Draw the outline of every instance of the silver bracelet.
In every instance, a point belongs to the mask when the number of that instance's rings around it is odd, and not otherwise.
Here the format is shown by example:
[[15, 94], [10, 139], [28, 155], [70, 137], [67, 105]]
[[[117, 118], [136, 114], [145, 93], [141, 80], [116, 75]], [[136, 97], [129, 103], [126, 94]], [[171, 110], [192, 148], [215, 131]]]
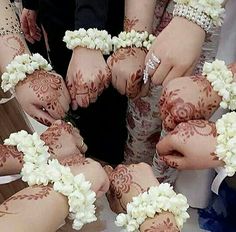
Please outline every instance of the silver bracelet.
[[207, 34], [212, 27], [213, 25], [212, 19], [205, 13], [194, 8], [193, 7], [182, 4], [175, 4], [174, 10], [173, 12], [173, 16], [176, 16], [183, 17], [192, 22], [196, 24], [202, 28]]

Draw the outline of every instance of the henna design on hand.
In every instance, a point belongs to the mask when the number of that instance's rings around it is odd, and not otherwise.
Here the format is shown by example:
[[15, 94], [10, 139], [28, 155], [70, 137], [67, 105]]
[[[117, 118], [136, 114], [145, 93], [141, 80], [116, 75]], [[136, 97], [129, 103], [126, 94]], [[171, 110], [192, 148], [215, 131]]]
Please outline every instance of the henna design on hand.
[[[110, 175], [109, 177], [110, 181], [110, 193], [113, 199], [117, 199], [121, 207], [125, 212], [126, 210], [126, 206], [122, 199], [123, 194], [128, 194], [132, 186], [136, 188], [138, 193], [140, 193], [144, 192], [144, 189], [137, 183], [133, 181], [132, 172], [129, 168], [123, 165], [119, 165]], [[114, 203], [115, 202], [110, 202], [110, 204]]]
[[43, 133], [42, 133], [40, 137], [45, 143], [49, 148], [49, 153], [55, 157], [55, 150], [61, 149], [62, 148], [62, 144], [60, 143], [59, 142], [60, 137], [64, 134], [62, 133], [72, 134], [73, 128], [70, 124], [63, 122], [62, 121], [60, 125], [56, 124], [55, 124], [50, 127]]
[[12, 58], [13, 60], [16, 56], [24, 54], [26, 52], [25, 45], [22, 40], [18, 36], [12, 35], [10, 36], [6, 36], [4, 39], [6, 40], [4, 44], [5, 44], [6, 47], [10, 48], [10, 49], [15, 51], [15, 53], [14, 53]]
[[33, 116], [34, 119], [39, 122], [43, 124], [43, 125], [50, 126], [51, 124], [51, 122], [46, 119], [41, 117]]
[[14, 146], [10, 146], [0, 145], [0, 168], [3, 167], [4, 163], [8, 162], [7, 161], [10, 157], [17, 160], [21, 165], [23, 162], [23, 154], [17, 150]]
[[135, 18], [136, 19], [130, 19], [125, 16], [124, 21], [124, 30], [127, 32], [131, 31], [135, 25], [139, 22], [139, 20]]
[[115, 63], [117, 63], [122, 60], [124, 60], [128, 57], [131, 56], [135, 56], [136, 54], [136, 53], [135, 49], [131, 47], [126, 47], [128, 48], [121, 48], [114, 52], [111, 56], [110, 63], [111, 67], [113, 67]]
[[68, 166], [81, 165], [89, 164], [89, 162], [86, 158], [85, 156], [78, 154], [79, 155], [74, 155], [70, 157], [67, 157], [62, 160], [60, 160], [60, 164], [64, 166]]
[[[202, 136], [208, 136], [213, 135], [211, 136], [216, 137], [217, 135], [217, 131], [214, 123], [205, 121], [203, 120], [190, 120], [192, 121], [185, 122], [178, 125], [174, 130], [170, 132], [172, 136], [177, 134], [180, 140], [184, 142], [182, 143], [186, 143], [187, 139], [188, 139], [196, 134]], [[201, 130], [204, 129], [205, 131]]]
[[[160, 160], [165, 162], [167, 166], [168, 165], [169, 166], [165, 169], [167, 170], [168, 168], [169, 167], [177, 169], [179, 166], [175, 161], [171, 161], [165, 158], [167, 157], [163, 156], [159, 158], [161, 159]], [[166, 172], [161, 173], [163, 174]]]
[[153, 222], [152, 224], [154, 224], [149, 228], [144, 230], [144, 232], [180, 232], [180, 231], [176, 225], [175, 226], [173, 222], [171, 222], [170, 218], [166, 218], [168, 219], [161, 221], [163, 222], [157, 223]]
[[138, 69], [136, 73], [131, 74], [131, 76], [128, 81], [127, 84], [126, 88], [126, 92], [128, 97], [132, 98], [136, 97], [139, 92], [140, 92], [142, 84], [142, 81], [143, 69]]
[[53, 189], [51, 186], [35, 186], [31, 188], [39, 188], [39, 189], [36, 193], [30, 194], [17, 194], [9, 198], [5, 201], [4, 201], [2, 205], [5, 209], [7, 212], [9, 209], [8, 203], [11, 201], [20, 200], [34, 200], [34, 201], [42, 199], [47, 197]]

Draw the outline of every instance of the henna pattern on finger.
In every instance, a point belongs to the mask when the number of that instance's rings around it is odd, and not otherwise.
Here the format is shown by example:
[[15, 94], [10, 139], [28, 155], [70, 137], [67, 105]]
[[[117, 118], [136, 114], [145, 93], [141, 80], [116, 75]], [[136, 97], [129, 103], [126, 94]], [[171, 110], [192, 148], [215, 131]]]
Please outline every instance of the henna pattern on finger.
[[14, 146], [10, 146], [0, 145], [0, 168], [2, 168], [7, 161], [7, 159], [11, 158], [16, 159], [21, 165], [23, 162], [23, 154], [17, 150]]
[[45, 118], [34, 116], [32, 115], [33, 118], [37, 121], [43, 124], [43, 125], [50, 126], [51, 124], [51, 122]]
[[160, 157], [160, 160], [165, 162], [166, 164], [167, 165], [172, 168], [173, 168], [177, 169], [179, 166], [176, 162], [168, 160], [165, 156], [161, 156], [163, 157]]
[[153, 222], [151, 227], [147, 229], [144, 230], [144, 232], [180, 232], [180, 231], [176, 225], [172, 222], [171, 222], [170, 218], [168, 218], [162, 221], [163, 222], [157, 223]]
[[63, 122], [60, 123], [62, 124], [54, 124], [50, 127], [43, 133], [42, 133], [40, 137], [45, 143], [49, 148], [49, 152], [50, 154], [55, 156], [55, 151], [62, 148], [62, 144], [58, 142], [60, 141], [59, 140], [63, 134], [68, 134], [72, 135], [73, 128], [70, 124]]
[[3, 39], [6, 39], [5, 43], [4, 43], [6, 47], [10, 48], [10, 49], [15, 51], [15, 53], [14, 53], [12, 58], [13, 60], [16, 56], [24, 54], [26, 52], [25, 47], [25, 45], [22, 40], [18, 36], [12, 35], [11, 36], [7, 36]]
[[129, 18], [125, 16], [124, 19], [124, 30], [127, 32], [131, 31], [135, 25], [139, 22], [139, 20], [135, 18], [136, 19], [129, 19]]
[[80, 154], [76, 155], [74, 155], [70, 157], [67, 157], [61, 160], [60, 159], [60, 164], [64, 166], [82, 165], [89, 164], [89, 162], [86, 158], [86, 157]]
[[96, 77], [99, 81], [98, 94], [98, 97], [106, 87], [107, 89], [110, 84], [112, 76], [111, 71], [107, 66], [105, 69], [105, 73], [102, 72], [102, 70], [99, 70], [99, 72], [96, 76]]
[[185, 144], [187, 140], [188, 139], [196, 134], [202, 136], [211, 136], [216, 137], [217, 135], [217, 131], [214, 123], [205, 121], [203, 120], [190, 120], [192, 121], [185, 122], [178, 125], [177, 126], [174, 130], [170, 132], [172, 136], [173, 135], [178, 135], [179, 139], [180, 138]]
[[26, 200], [31, 201], [29, 200], [34, 200], [34, 201], [42, 199], [47, 197], [53, 189], [51, 186], [35, 186], [31, 188], [39, 188], [39, 189], [36, 193], [30, 194], [18, 194], [14, 195], [3, 202], [2, 206], [4, 207], [7, 212], [9, 209], [8, 203], [11, 201], [20, 200]]
[[135, 73], [131, 74], [131, 75], [127, 83], [126, 90], [127, 96], [131, 98], [133, 98], [137, 96], [141, 89], [142, 83], [142, 79], [143, 71], [144, 70], [140, 69]]

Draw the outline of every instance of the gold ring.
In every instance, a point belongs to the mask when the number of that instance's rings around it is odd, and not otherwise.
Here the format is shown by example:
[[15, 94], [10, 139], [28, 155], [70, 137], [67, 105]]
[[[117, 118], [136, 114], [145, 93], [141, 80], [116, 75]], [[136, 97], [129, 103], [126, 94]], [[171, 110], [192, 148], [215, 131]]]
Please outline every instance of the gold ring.
[[84, 144], [84, 143], [83, 139], [80, 147], [81, 148], [83, 148]]

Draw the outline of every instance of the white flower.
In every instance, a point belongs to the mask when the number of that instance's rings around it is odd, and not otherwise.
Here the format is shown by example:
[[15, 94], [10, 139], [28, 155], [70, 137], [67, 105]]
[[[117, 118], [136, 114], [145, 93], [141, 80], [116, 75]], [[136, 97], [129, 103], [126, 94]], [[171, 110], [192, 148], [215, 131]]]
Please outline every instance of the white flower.
[[7, 65], [5, 74], [3, 72], [1, 86], [4, 91], [5, 92], [6, 92], [10, 89], [14, 91], [15, 86], [19, 83], [18, 82], [23, 80], [28, 77], [27, 76], [26, 74], [31, 74], [36, 70], [42, 69], [43, 70], [48, 71], [52, 70], [52, 67], [48, 63], [42, 56], [38, 54], [34, 54], [31, 56], [28, 54], [24, 54], [22, 55], [16, 56], [11, 63]]
[[147, 217], [152, 218], [154, 217], [156, 213], [160, 213], [163, 211], [168, 211], [173, 213], [176, 219], [177, 224], [180, 229], [182, 228], [183, 224], [189, 217], [188, 213], [186, 212], [188, 208], [187, 199], [181, 194], [176, 195], [172, 187], [168, 184], [161, 184], [157, 187], [151, 187], [148, 191], [143, 193], [136, 197], [134, 197], [132, 202], [128, 203], [127, 208], [127, 214], [119, 214], [116, 219], [115, 224], [120, 227], [124, 227], [128, 232], [132, 232], [133, 231], [138, 232], [140, 225], [144, 222]]

